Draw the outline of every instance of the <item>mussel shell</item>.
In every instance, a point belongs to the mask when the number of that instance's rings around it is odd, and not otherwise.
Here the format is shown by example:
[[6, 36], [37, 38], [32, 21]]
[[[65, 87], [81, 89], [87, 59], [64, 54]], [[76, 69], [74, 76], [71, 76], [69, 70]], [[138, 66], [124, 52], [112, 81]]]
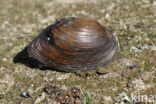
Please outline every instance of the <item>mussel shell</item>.
[[39, 36], [37, 37], [29, 44], [28, 49], [29, 56], [31, 56], [37, 60], [51, 67], [53, 67], [61, 71], [72, 72], [88, 71], [91, 70], [96, 69], [97, 66], [104, 66], [110, 62], [115, 59], [119, 51], [119, 44], [116, 34], [102, 26], [96, 21], [92, 19], [86, 18], [67, 18], [61, 20], [54, 24], [49, 26], [41, 32]]

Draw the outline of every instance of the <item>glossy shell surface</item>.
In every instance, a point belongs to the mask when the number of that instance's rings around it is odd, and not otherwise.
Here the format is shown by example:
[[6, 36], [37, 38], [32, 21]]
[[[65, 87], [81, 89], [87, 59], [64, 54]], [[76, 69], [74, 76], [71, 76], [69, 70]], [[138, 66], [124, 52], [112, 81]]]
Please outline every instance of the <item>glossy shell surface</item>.
[[67, 19], [62, 19], [56, 23], [52, 25], [49, 26], [40, 33], [38, 37], [37, 37], [29, 44], [28, 49], [29, 56], [30, 56], [39, 61], [49, 66], [49, 67], [53, 67], [61, 71], [72, 72], [88, 71], [91, 70], [96, 69], [97, 66], [104, 66], [110, 62], [115, 59], [119, 51], [119, 43], [117, 38], [115, 34], [98, 23], [96, 20], [87, 18], [65, 18]]

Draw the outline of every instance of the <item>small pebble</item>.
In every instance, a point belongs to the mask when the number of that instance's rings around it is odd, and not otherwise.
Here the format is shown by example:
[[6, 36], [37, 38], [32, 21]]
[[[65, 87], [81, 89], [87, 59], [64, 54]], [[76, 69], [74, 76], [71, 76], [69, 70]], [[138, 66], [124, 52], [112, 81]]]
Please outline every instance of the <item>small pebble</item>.
[[28, 89], [28, 93], [31, 97], [34, 93], [34, 90], [30, 89]]
[[154, 51], [156, 51], [156, 46], [151, 46], [151, 50]]
[[28, 98], [32, 97], [27, 93], [25, 92], [21, 94], [21, 97]]
[[3, 58], [2, 61], [6, 61], [7, 59], [8, 58]]
[[107, 20], [110, 20], [111, 18], [110, 14], [107, 13], [105, 16], [106, 21]]
[[131, 69], [137, 69], [137, 65], [133, 65], [128, 67]]
[[39, 103], [45, 99], [45, 96], [46, 98], [44, 91], [36, 100], [34, 104], [41, 104]]

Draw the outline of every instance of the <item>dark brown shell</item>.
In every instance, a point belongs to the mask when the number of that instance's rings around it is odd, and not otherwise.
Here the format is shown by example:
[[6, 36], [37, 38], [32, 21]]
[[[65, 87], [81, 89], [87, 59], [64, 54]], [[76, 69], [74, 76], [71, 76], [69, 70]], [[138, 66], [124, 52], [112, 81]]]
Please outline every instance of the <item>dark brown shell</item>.
[[53, 67], [59, 70], [69, 72], [73, 72], [86, 71], [96, 69], [97, 66], [103, 66], [115, 59], [119, 51], [119, 45], [118, 40], [115, 34], [99, 24], [98, 22], [92, 19], [86, 18], [66, 18], [68, 19], [63, 19], [54, 24], [49, 26], [45, 29], [44, 29], [42, 33], [32, 41], [28, 47], [28, 54], [37, 60], [51, 67]]

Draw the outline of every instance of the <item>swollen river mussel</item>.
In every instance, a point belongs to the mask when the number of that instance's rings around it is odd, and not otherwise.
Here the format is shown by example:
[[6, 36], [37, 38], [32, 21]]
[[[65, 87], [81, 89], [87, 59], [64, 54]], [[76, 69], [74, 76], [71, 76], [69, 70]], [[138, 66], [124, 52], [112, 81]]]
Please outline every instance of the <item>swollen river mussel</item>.
[[96, 67], [100, 66], [104, 66], [109, 63], [113, 61], [116, 58], [119, 51], [119, 44], [116, 34], [111, 31], [107, 29], [98, 23], [96, 20], [88, 18], [66, 18], [59, 21], [58, 21], [54, 24], [49, 26], [42, 31], [28, 46], [28, 50], [29, 56], [30, 56], [44, 64], [50, 67], [56, 68], [57, 69], [61, 71], [72, 72], [76, 72], [87, 71], [96, 69]]

